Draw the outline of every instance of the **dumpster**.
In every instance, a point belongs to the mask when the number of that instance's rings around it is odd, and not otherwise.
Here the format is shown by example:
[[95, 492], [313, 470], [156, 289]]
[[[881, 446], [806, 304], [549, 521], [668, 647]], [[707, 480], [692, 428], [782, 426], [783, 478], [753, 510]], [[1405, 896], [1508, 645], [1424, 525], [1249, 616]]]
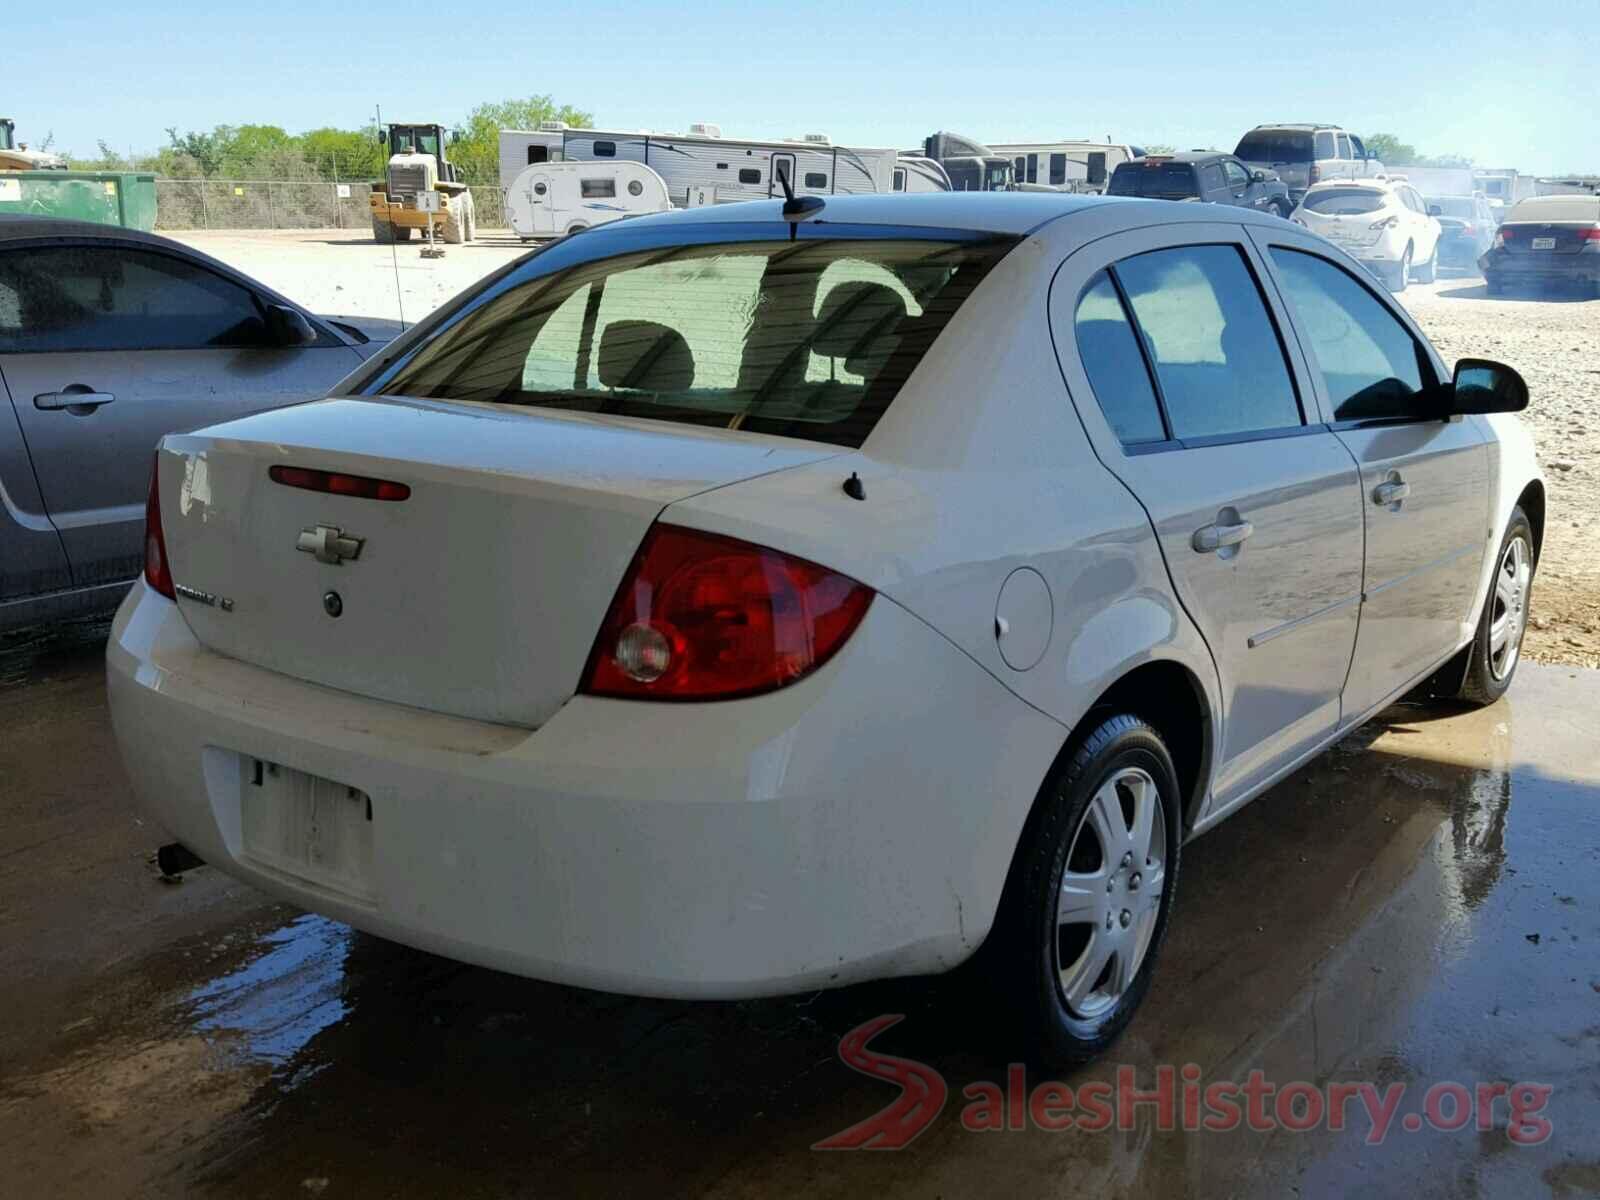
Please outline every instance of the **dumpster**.
[[38, 215], [93, 222], [146, 231], [154, 230], [156, 215], [155, 175], [141, 172], [89, 172], [48, 170], [36, 171], [0, 172], [0, 213]]

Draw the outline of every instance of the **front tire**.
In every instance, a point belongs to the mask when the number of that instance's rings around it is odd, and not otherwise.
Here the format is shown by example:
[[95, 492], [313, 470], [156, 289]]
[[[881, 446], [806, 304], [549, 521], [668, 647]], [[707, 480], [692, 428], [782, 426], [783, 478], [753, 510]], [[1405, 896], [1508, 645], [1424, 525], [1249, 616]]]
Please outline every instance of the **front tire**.
[[1508, 690], [1520, 659], [1520, 645], [1525, 634], [1535, 565], [1534, 544], [1530, 521], [1520, 507], [1515, 507], [1499, 549], [1495, 570], [1473, 642], [1468, 649], [1468, 663], [1457, 698], [1478, 705], [1492, 704]]
[[1051, 1067], [1086, 1061], [1102, 1053], [1124, 1031], [1147, 992], [1171, 912], [1178, 875], [1182, 837], [1180, 793], [1170, 754], [1157, 730], [1136, 716], [1124, 713], [1101, 720], [1048, 779], [1018, 847], [989, 950], [990, 979], [1000, 990], [999, 1003], [1030, 1060]]

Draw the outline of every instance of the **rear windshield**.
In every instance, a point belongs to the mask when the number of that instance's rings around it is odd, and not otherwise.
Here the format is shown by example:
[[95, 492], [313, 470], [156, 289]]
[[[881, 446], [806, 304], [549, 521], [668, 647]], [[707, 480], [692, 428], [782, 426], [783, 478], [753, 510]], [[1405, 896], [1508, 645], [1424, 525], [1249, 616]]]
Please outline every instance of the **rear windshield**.
[[1273, 164], [1310, 162], [1313, 158], [1313, 141], [1311, 133], [1306, 131], [1280, 131], [1265, 130], [1249, 132], [1242, 138], [1235, 151], [1235, 156], [1247, 161]]
[[1108, 186], [1108, 194], [1113, 195], [1174, 199], [1190, 198], [1198, 195], [1193, 166], [1186, 163], [1124, 163], [1117, 167]]
[[1370, 188], [1348, 187], [1308, 193], [1301, 202], [1306, 209], [1326, 215], [1358, 215], [1377, 211], [1384, 205], [1386, 193]]
[[1439, 207], [1441, 215], [1454, 218], [1471, 219], [1476, 215], [1473, 198], [1467, 197], [1428, 197], [1425, 202], [1428, 207]]
[[434, 336], [376, 386], [385, 393], [651, 418], [859, 446], [957, 309], [1016, 239], [978, 241], [825, 239], [665, 246], [584, 263], [509, 287]]
[[1569, 197], [1546, 197], [1518, 202], [1510, 211], [1506, 218], [1507, 222], [1600, 222], [1600, 200], [1587, 197], [1573, 196]]

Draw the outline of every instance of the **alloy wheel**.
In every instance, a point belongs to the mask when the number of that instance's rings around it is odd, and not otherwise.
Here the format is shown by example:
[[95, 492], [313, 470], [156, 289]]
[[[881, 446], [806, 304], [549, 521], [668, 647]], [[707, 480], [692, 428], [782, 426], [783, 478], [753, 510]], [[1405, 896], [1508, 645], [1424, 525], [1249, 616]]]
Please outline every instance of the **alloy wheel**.
[[1528, 588], [1531, 578], [1531, 555], [1527, 542], [1520, 536], [1514, 536], [1504, 550], [1495, 578], [1489, 633], [1489, 668], [1496, 681], [1505, 680], [1516, 665], [1526, 621]]
[[1073, 838], [1062, 873], [1056, 921], [1055, 962], [1062, 999], [1075, 1017], [1094, 1018], [1112, 1008], [1132, 985], [1147, 954], [1159, 918], [1166, 871], [1167, 837], [1166, 818], [1158, 787], [1151, 775], [1138, 767], [1120, 768], [1097, 789], [1085, 810]]

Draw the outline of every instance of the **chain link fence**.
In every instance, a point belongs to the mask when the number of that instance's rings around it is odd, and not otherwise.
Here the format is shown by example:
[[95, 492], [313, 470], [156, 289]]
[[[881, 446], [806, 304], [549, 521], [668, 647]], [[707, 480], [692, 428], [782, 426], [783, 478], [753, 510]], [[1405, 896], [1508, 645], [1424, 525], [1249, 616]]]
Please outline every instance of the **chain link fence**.
[[[370, 229], [369, 184], [262, 180], [192, 180], [157, 178], [157, 230], [252, 229]], [[481, 228], [501, 228], [506, 225], [502, 190], [495, 186], [471, 186], [477, 226]]]

